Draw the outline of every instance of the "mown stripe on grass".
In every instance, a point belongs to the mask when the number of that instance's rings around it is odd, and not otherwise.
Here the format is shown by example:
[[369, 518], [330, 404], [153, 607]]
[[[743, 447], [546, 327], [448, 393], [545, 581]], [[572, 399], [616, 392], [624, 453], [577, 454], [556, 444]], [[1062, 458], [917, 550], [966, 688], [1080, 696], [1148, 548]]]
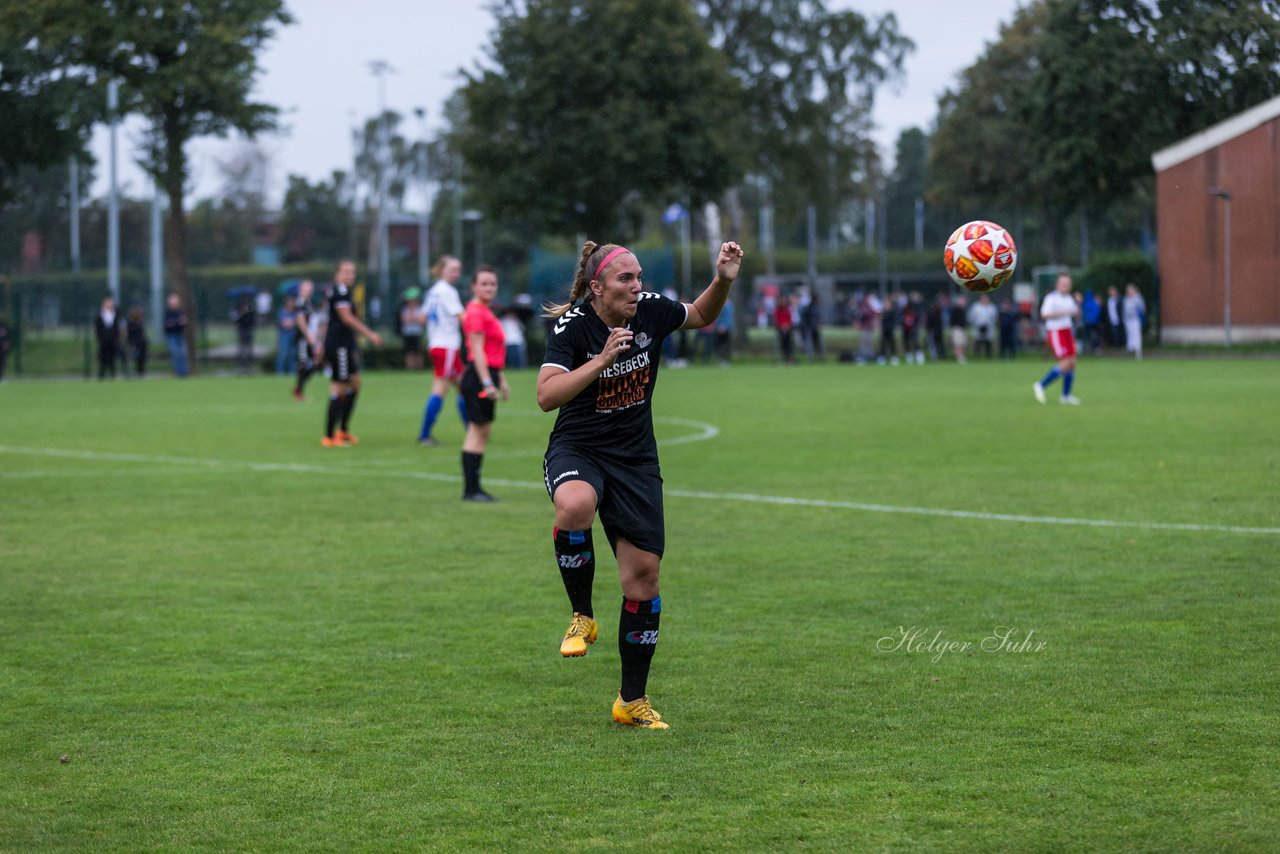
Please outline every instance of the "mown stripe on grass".
[[[1131, 529], [1244, 534], [1280, 535], [1280, 527], [1258, 527], [1214, 524], [1115, 520], [999, 513], [865, 503], [861, 502], [728, 492], [699, 491], [668, 488], [664, 490], [666, 496], [700, 500], [727, 501], [939, 517], [1024, 524], [1058, 525]], [[416, 471], [351, 468], [312, 464], [264, 462], [52, 448], [26, 447], [0, 445], [0, 453], [6, 454], [123, 462], [171, 464], [210, 469], [337, 475], [355, 475], [454, 483], [462, 481], [458, 475]], [[544, 489], [543, 483], [485, 478], [489, 485], [517, 488]]]

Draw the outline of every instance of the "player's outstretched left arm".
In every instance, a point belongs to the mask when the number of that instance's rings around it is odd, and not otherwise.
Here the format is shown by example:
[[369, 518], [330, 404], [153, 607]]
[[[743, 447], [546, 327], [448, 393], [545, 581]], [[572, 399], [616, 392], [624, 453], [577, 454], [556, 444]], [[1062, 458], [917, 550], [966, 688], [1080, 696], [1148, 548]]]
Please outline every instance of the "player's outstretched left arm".
[[711, 325], [718, 317], [727, 299], [732, 283], [738, 276], [745, 251], [735, 242], [730, 241], [722, 244], [716, 261], [716, 277], [708, 287], [692, 303], [686, 304], [688, 316], [682, 328], [689, 329], [697, 329]]

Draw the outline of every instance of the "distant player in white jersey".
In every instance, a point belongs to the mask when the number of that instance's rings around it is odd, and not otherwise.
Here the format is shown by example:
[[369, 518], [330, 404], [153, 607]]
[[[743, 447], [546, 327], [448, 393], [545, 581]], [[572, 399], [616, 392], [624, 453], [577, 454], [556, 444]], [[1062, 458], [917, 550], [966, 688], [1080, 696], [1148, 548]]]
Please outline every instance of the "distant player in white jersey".
[[1044, 378], [1034, 384], [1034, 395], [1041, 404], [1046, 402], [1045, 389], [1061, 375], [1063, 381], [1063, 392], [1059, 402], [1065, 405], [1080, 405], [1080, 400], [1072, 395], [1072, 390], [1077, 353], [1076, 344], [1073, 332], [1073, 320], [1081, 311], [1072, 291], [1072, 278], [1063, 272], [1056, 281], [1055, 290], [1047, 294], [1042, 302], [1040, 314], [1044, 321], [1049, 342], [1058, 363]]
[[[435, 423], [443, 407], [445, 396], [451, 384], [456, 389], [464, 367], [461, 355], [462, 337], [460, 321], [464, 308], [455, 285], [461, 276], [461, 262], [452, 256], [442, 256], [431, 269], [436, 280], [425, 296], [422, 308], [426, 318], [429, 348], [434, 374], [431, 395], [427, 402], [419, 438], [420, 444], [434, 447], [439, 443], [432, 434]], [[465, 426], [467, 422], [464, 400], [459, 394], [457, 401], [460, 415]]]

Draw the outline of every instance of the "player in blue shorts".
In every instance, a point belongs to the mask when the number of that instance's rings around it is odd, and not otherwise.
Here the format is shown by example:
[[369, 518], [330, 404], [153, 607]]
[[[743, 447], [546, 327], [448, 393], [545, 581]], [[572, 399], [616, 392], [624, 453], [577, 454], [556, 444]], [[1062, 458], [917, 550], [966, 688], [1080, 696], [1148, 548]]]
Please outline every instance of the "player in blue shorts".
[[616, 558], [623, 595], [618, 632], [622, 685], [611, 714], [619, 724], [655, 729], [669, 728], [646, 696], [647, 677], [658, 639], [661, 608], [659, 569], [665, 546], [662, 485], [651, 407], [664, 338], [680, 329], [698, 329], [715, 323], [740, 268], [743, 251], [737, 243], [725, 242], [718, 253], [715, 280], [691, 303], [682, 303], [644, 289], [641, 267], [635, 255], [620, 245], [585, 243], [567, 304], [549, 307], [548, 316], [557, 319], [548, 334], [546, 355], [537, 380], [537, 400], [543, 411], [559, 409], [544, 461], [545, 484], [555, 506], [554, 543], [556, 558], [574, 615], [559, 650], [566, 657], [582, 656], [599, 635], [591, 598], [596, 556], [591, 530], [597, 513]]

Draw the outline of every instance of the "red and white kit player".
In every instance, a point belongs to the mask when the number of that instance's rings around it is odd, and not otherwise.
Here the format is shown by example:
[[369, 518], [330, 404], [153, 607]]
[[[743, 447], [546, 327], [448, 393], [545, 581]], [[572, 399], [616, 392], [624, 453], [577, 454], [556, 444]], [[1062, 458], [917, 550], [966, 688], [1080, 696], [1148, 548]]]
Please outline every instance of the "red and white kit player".
[[1054, 290], [1046, 295], [1042, 303], [1040, 313], [1044, 321], [1049, 343], [1058, 362], [1041, 381], [1035, 383], [1033, 389], [1036, 399], [1041, 403], [1046, 403], [1045, 389], [1061, 375], [1063, 381], [1063, 393], [1059, 403], [1067, 405], [1079, 405], [1080, 400], [1072, 395], [1077, 351], [1072, 323], [1081, 311], [1072, 291], [1072, 279], [1064, 272], [1057, 279]]

